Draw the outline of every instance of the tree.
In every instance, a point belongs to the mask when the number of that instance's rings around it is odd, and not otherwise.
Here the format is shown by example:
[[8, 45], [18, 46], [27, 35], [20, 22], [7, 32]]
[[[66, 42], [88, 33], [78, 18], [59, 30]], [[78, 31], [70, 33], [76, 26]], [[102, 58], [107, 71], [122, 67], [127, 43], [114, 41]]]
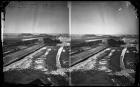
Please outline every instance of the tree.
[[109, 46], [113, 47], [117, 47], [125, 44], [124, 41], [120, 40], [111, 39], [107, 39], [109, 40], [107, 41]]

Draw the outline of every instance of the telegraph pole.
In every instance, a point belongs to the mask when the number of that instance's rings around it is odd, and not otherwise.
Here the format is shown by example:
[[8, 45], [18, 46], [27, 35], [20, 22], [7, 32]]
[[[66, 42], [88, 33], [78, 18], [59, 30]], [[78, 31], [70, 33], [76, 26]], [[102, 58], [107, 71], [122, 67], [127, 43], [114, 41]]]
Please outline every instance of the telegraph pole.
[[3, 36], [4, 24], [4, 12], [1, 12], [1, 26], [2, 24], [1, 29], [1, 35], [2, 45], [3, 47]]
[[69, 33], [71, 36], [71, 2], [68, 2], [69, 15]]
[[[70, 41], [71, 39], [71, 2], [70, 1], [66, 4], [68, 5], [69, 13], [69, 31]], [[70, 72], [69, 81], [69, 85], [71, 85], [71, 74]], [[71, 62], [71, 57], [69, 55], [69, 67], [71, 64], [70, 65]], [[70, 49], [71, 51], [71, 48]]]

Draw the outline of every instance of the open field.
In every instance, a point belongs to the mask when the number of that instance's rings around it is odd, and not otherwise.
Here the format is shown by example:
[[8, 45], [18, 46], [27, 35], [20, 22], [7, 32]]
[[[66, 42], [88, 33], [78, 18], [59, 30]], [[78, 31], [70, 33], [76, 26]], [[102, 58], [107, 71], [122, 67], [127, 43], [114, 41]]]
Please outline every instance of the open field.
[[[4, 81], [8, 83], [29, 84], [36, 84], [34, 83], [45, 85], [52, 85], [56, 86], [63, 85], [71, 85], [75, 86], [80, 85], [88, 85], [97, 86], [101, 85], [110, 86], [130, 86], [134, 84], [136, 70], [136, 66], [138, 59], [138, 55], [139, 53], [137, 47], [138, 43], [128, 42], [125, 44], [118, 46], [120, 45], [113, 45], [109, 44], [108, 39], [112, 39], [112, 38], [116, 40], [116, 37], [110, 37], [100, 36], [96, 37], [95, 35], [90, 37], [85, 35], [86, 36], [82, 36], [83, 39], [75, 38], [69, 47], [65, 43], [70, 43], [66, 41], [61, 40], [61, 44], [58, 40], [57, 42], [53, 36], [53, 39], [49, 37], [51, 39], [50, 42], [54, 40], [53, 44], [48, 43], [43, 41], [44, 40], [39, 41], [35, 44], [32, 40], [25, 44], [25, 48], [23, 44], [19, 44], [18, 46], [14, 46], [10, 47], [7, 46], [7, 51], [18, 47], [22, 48], [18, 50], [5, 55], [3, 58], [4, 64], [3, 68], [4, 76]], [[44, 36], [41, 38], [49, 38]], [[121, 38], [117, 37], [117, 41]], [[17, 77], [14, 76], [17, 75]], [[48, 40], [50, 39], [45, 39]]]

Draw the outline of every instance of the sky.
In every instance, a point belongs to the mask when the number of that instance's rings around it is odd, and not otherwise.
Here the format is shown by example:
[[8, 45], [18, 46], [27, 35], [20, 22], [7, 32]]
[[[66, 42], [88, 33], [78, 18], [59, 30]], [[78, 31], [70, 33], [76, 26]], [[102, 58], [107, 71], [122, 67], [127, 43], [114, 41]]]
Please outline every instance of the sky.
[[[136, 16], [137, 16], [136, 11], [133, 5], [130, 3], [122, 1], [111, 1], [105, 2], [101, 1], [81, 2], [83, 1], [72, 2], [71, 7], [71, 12], [69, 16], [69, 10], [67, 6], [67, 2], [59, 1], [55, 2], [47, 1], [12, 1], [6, 8], [5, 23], [5, 27], [3, 31], [5, 33], [60, 33], [81, 34], [137, 34], [138, 32], [138, 22]], [[71, 18], [71, 27], [69, 27], [69, 18]]]
[[53, 2], [45, 1], [47, 2], [36, 1], [32, 2], [34, 1], [14, 1], [10, 3], [6, 8], [5, 23], [5, 27], [3, 31], [5, 33], [69, 33], [69, 28], [68, 21], [69, 23], [68, 17], [69, 19], [67, 4], [66, 2]]
[[135, 11], [134, 7], [131, 3], [127, 2], [96, 2], [93, 1], [89, 2], [76, 2], [72, 3], [71, 18], [71, 33], [74, 34], [137, 34], [138, 32], [138, 24], [136, 16], [137, 15]]

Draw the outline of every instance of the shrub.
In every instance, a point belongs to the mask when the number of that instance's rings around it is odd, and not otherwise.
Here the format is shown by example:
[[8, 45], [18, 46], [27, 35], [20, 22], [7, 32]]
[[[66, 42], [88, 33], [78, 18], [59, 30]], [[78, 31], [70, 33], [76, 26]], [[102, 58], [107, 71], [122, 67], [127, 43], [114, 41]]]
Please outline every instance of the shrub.
[[109, 46], [113, 47], [117, 47], [125, 44], [125, 42], [121, 40], [109, 39], [108, 38], [108, 42], [107, 40]]

